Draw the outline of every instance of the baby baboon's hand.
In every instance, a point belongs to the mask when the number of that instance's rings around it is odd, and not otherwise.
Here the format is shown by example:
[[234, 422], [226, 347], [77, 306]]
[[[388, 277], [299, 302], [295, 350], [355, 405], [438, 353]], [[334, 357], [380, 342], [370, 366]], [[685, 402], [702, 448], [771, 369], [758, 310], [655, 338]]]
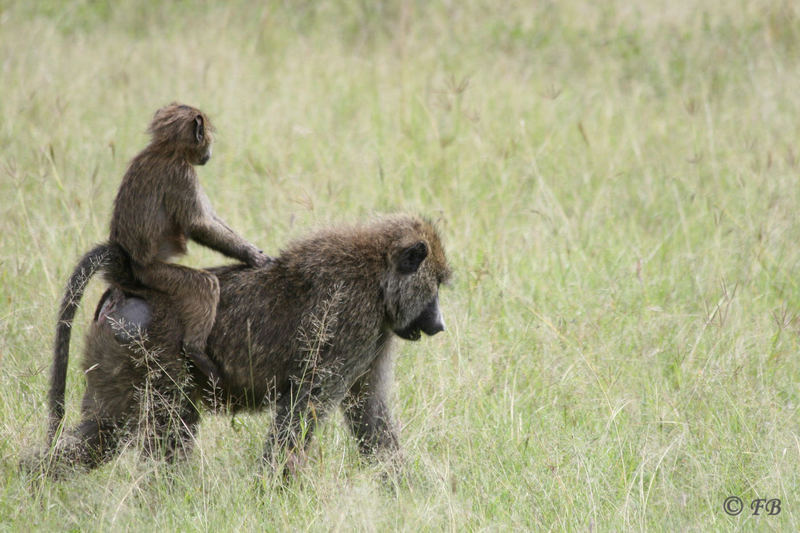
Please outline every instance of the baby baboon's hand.
[[262, 267], [267, 266], [273, 262], [275, 262], [273, 258], [264, 254], [261, 250], [254, 250], [250, 255], [248, 262], [249, 265], [255, 267]]

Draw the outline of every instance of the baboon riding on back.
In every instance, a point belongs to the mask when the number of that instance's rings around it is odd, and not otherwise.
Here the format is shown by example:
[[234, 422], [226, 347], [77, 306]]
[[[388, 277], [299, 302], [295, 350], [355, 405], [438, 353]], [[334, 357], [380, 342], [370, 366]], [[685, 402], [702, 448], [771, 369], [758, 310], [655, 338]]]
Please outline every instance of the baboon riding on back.
[[[302, 462], [303, 452], [319, 420], [341, 405], [348, 426], [365, 456], [391, 454], [399, 448], [398, 434], [389, 409], [387, 393], [391, 382], [391, 345], [395, 337], [418, 341], [422, 333], [433, 335], [445, 329], [438, 301], [439, 286], [448, 280], [450, 271], [438, 233], [430, 222], [413, 216], [397, 215], [378, 219], [363, 225], [325, 230], [292, 243], [268, 265], [259, 267], [238, 264], [209, 270], [219, 280], [220, 294], [215, 321], [206, 345], [206, 354], [219, 373], [215, 383], [177, 354], [181, 345], [181, 324], [168, 295], [143, 287], [128, 289], [114, 286], [102, 296], [88, 332], [83, 368], [87, 383], [82, 405], [81, 421], [56, 441], [49, 456], [53, 473], [66, 464], [94, 467], [113, 456], [125, 435], [139, 435], [145, 452], [162, 452], [168, 459], [185, 454], [191, 447], [203, 403], [211, 409], [233, 411], [274, 407], [274, 424], [265, 446], [264, 461], [274, 467], [285, 462], [289, 474]], [[125, 274], [126, 258], [110, 248], [105, 264], [122, 278]]]

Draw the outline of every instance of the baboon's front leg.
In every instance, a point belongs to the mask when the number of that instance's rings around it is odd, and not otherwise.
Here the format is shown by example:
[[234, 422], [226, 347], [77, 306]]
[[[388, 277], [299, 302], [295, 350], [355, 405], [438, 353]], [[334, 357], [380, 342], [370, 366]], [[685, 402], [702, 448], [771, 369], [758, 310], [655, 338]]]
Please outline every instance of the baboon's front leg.
[[375, 361], [369, 371], [358, 379], [349, 390], [343, 403], [345, 419], [358, 444], [360, 452], [367, 457], [392, 455], [399, 450], [399, 441], [396, 428], [389, 409], [387, 394], [388, 385], [391, 380], [391, 359], [388, 352], [383, 352]]

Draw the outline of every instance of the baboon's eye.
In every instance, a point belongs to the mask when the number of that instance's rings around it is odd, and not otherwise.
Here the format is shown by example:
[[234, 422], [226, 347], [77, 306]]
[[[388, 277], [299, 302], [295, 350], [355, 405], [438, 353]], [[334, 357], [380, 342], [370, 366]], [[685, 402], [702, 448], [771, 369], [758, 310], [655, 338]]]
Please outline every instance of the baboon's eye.
[[400, 274], [411, 274], [417, 271], [421, 263], [428, 256], [428, 249], [426, 243], [422, 241], [420, 241], [402, 250], [399, 255], [397, 263], [397, 269]]
[[204, 138], [204, 126], [203, 119], [201, 115], [197, 115], [195, 118], [195, 133], [196, 139], [198, 143], [202, 142]]

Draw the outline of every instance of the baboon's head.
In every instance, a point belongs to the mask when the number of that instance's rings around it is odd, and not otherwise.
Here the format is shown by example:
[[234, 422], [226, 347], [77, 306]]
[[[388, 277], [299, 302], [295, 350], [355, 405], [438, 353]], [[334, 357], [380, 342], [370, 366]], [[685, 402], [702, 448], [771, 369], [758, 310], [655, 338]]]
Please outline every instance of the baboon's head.
[[433, 335], [446, 329], [439, 305], [438, 293], [440, 285], [448, 282], [451, 274], [438, 233], [430, 221], [414, 218], [398, 221], [402, 227], [398, 237], [391, 246], [387, 256], [388, 269], [383, 288], [388, 322], [392, 330], [400, 337], [409, 340], [418, 340], [423, 332], [427, 335]]
[[193, 107], [176, 103], [173, 103], [158, 110], [155, 114], [148, 130], [152, 137], [152, 144], [165, 145], [181, 154], [191, 165], [203, 165], [211, 158], [214, 127], [203, 112]]

